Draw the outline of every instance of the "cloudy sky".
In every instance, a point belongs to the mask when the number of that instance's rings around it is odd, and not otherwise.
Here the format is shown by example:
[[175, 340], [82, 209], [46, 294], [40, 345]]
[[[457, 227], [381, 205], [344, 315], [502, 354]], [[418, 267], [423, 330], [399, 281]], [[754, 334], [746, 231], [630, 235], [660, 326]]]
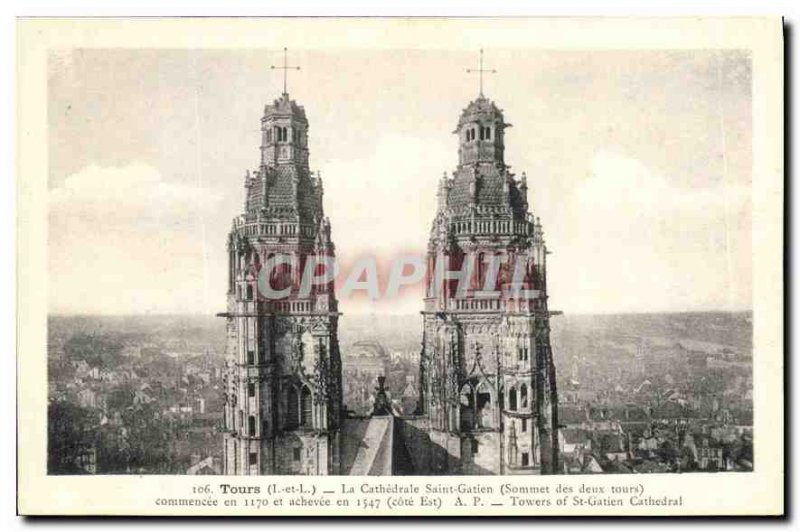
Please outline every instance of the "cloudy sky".
[[[506, 136], [506, 161], [516, 173], [527, 171], [530, 203], [543, 222], [550, 250], [549, 279], [551, 307], [569, 312], [620, 312], [749, 309], [751, 305], [751, 83], [749, 54], [732, 51], [533, 51], [486, 49], [486, 64], [499, 72], [486, 80], [486, 95], [496, 101], [512, 125]], [[282, 61], [281, 50], [93, 50], [62, 51], [50, 56], [49, 83], [49, 228], [48, 255], [50, 312], [60, 313], [213, 313], [224, 309], [226, 284], [225, 239], [233, 217], [242, 210], [244, 171], [258, 166], [259, 123], [264, 104], [281, 95], [282, 78], [268, 67]], [[290, 61], [303, 67], [289, 76], [289, 93], [306, 108], [310, 124], [311, 166], [324, 176], [326, 213], [330, 216], [339, 257], [346, 263], [371, 254], [385, 260], [401, 253], [423, 253], [435, 207], [436, 183], [443, 172], [455, 169], [458, 142], [452, 133], [462, 108], [478, 94], [477, 81], [464, 70], [477, 64], [476, 51], [428, 50], [337, 51], [290, 51]], [[341, 300], [343, 312], [417, 312], [421, 291], [407, 289], [400, 298], [375, 302], [354, 298]]]

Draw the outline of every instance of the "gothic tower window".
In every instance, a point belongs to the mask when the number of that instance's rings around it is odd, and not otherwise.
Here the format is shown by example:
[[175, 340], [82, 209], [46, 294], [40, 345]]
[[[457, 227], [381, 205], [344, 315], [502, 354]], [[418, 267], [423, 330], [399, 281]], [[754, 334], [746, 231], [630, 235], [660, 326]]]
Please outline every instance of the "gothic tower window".
[[470, 386], [467, 384], [462, 388], [460, 397], [461, 411], [461, 428], [465, 430], [470, 430], [474, 428], [473, 392]]
[[509, 402], [508, 409], [511, 411], [516, 411], [517, 409], [517, 392], [515, 387], [512, 387], [509, 392]]
[[279, 127], [275, 127], [275, 136], [277, 141], [280, 142], [284, 142], [288, 140], [287, 127], [283, 126]]
[[265, 337], [265, 328], [263, 325], [259, 327], [258, 352], [258, 363], [262, 364], [266, 363], [267, 346], [268, 344]]
[[480, 288], [484, 287], [483, 286], [486, 269], [486, 254], [482, 252], [478, 254], [476, 267], [477, 273], [476, 280]]
[[299, 416], [299, 399], [297, 391], [294, 387], [291, 387], [287, 394], [287, 414], [285, 422], [288, 429], [293, 429], [298, 426]]
[[476, 417], [477, 423], [480, 428], [492, 428], [494, 425], [493, 418], [491, 393], [486, 383], [484, 382], [478, 387], [476, 395]]
[[520, 399], [521, 407], [523, 408], [527, 408], [528, 406], [528, 392], [526, 384], [522, 384], [520, 390]]
[[256, 420], [255, 416], [249, 416], [248, 419], [248, 432], [249, 436], [254, 437], [256, 436]]
[[312, 395], [308, 387], [304, 386], [301, 393], [301, 412], [300, 425], [307, 428], [312, 426]]
[[519, 361], [527, 361], [529, 357], [529, 348], [527, 347], [520, 347], [518, 350], [518, 357]]

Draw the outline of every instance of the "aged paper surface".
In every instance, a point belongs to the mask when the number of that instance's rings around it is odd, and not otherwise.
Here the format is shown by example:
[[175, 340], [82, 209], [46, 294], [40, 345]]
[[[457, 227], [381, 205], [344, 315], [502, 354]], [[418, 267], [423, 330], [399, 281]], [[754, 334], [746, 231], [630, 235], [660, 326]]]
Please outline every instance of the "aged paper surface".
[[783, 514], [783, 314], [782, 301], [783, 45], [780, 19], [33, 19], [19, 21], [18, 508], [25, 515], [768, 515]]

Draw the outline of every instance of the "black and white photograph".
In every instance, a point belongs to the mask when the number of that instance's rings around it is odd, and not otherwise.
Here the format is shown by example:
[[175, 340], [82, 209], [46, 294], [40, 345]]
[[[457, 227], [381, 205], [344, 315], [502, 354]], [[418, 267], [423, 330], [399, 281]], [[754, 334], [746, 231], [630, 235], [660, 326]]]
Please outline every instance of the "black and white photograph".
[[[42, 437], [36, 465], [44, 482], [186, 478], [194, 496], [224, 497], [270, 493], [272, 478], [298, 485], [296, 495], [335, 504], [348, 495], [347, 477], [375, 477], [370, 494], [398, 493], [408, 498], [353, 502], [343, 513], [389, 512], [382, 504], [443, 509], [458, 515], [461, 504], [530, 514], [565, 501], [560, 511], [595, 511], [595, 506], [680, 512], [693, 494], [652, 490], [646, 482], [747, 482], [783, 461], [781, 443], [758, 427], [780, 428], [763, 416], [764, 392], [782, 394], [780, 281], [765, 285], [758, 272], [781, 272], [782, 171], [763, 158], [764, 124], [771, 89], [757, 75], [783, 60], [755, 44], [603, 46], [528, 38], [528, 28], [608, 33], [600, 21], [500, 19], [244, 19], [229, 23], [244, 32], [238, 45], [115, 45], [92, 34], [93, 20], [74, 44], [37, 47], [41, 84], [30, 98], [43, 98], [38, 189], [20, 204], [37, 203], [37, 267], [47, 281], [35, 311], [37, 342], [45, 350], [35, 368], [36, 398], [28, 403]], [[704, 20], [686, 24], [690, 34], [720, 35], [735, 41], [746, 21]], [[754, 36], [780, 43], [780, 20], [752, 19]], [[186, 505], [187, 488], [156, 499], [155, 505]], [[207, 20], [160, 21], [179, 32], [191, 23], [202, 34]], [[302, 29], [332, 40], [281, 37]], [[129, 21], [120, 33], [148, 30]], [[30, 27], [57, 33], [59, 22], [36, 26]], [[674, 35], [665, 21], [652, 30]], [[456, 33], [470, 37], [443, 45]], [[268, 32], [285, 22], [292, 30]]]

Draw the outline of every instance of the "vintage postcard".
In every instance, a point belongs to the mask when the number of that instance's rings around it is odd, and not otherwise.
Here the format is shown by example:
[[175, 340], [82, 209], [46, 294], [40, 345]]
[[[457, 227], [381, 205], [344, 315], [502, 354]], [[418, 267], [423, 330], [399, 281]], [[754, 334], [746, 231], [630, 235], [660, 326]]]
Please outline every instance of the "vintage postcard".
[[460, 516], [645, 515], [780, 515], [784, 513], [783, 382], [783, 27], [780, 18], [605, 19], [455, 18], [415, 19], [23, 19], [18, 22], [18, 454], [18, 509], [23, 515], [415, 515]]

